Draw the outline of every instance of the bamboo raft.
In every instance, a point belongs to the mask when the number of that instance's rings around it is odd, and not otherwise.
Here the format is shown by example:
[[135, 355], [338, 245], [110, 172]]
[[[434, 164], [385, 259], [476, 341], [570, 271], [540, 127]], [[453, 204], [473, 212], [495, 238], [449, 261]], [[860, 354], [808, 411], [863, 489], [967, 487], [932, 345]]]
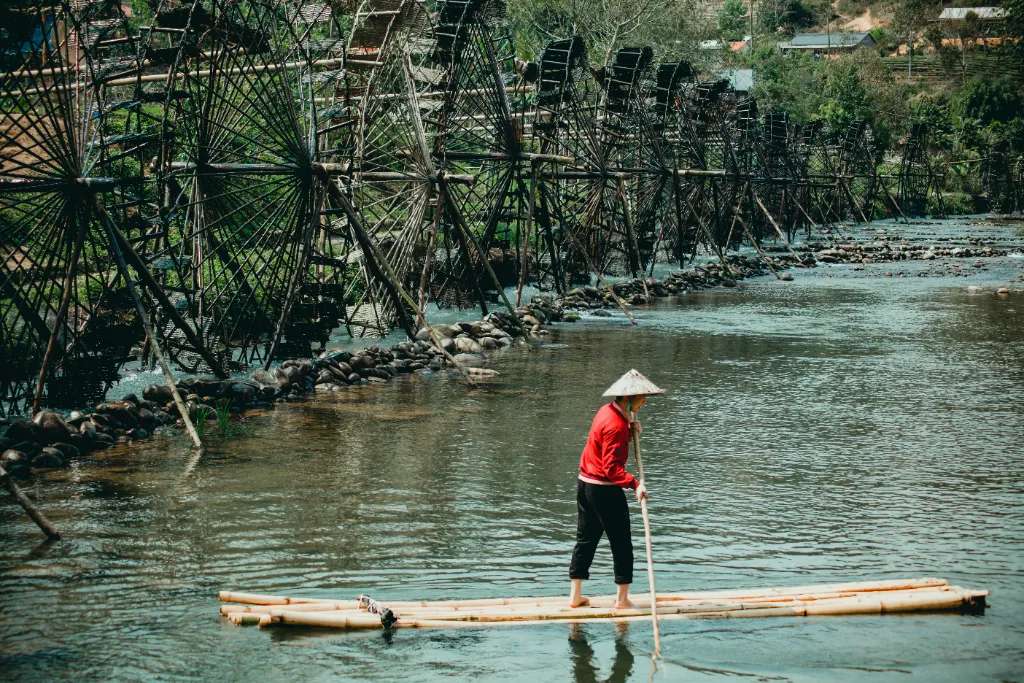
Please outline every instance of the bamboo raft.
[[[444, 628], [484, 625], [636, 621], [651, 618], [650, 608], [613, 609], [614, 597], [592, 597], [590, 606], [569, 608], [566, 596], [425, 601], [397, 601], [384, 603], [361, 595], [355, 600], [317, 599], [222, 591], [220, 613], [235, 625], [292, 625], [341, 629]], [[984, 610], [988, 591], [962, 588], [936, 578], [911, 579], [800, 586], [658, 594], [656, 602], [659, 619], [730, 618], [855, 615], [962, 610]], [[649, 596], [634, 595], [636, 605], [649, 605]]]

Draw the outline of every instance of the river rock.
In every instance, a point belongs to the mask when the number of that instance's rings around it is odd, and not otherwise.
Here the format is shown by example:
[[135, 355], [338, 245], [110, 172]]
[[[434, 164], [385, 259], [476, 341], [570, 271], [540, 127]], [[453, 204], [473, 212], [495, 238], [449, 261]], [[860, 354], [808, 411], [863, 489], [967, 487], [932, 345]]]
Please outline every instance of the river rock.
[[484, 337], [481, 337], [478, 343], [479, 348], [486, 350], [495, 350], [499, 348], [499, 344], [495, 338], [488, 336]]
[[138, 408], [132, 403], [121, 401], [113, 401], [102, 403], [96, 407], [96, 413], [106, 416], [112, 423], [112, 426], [127, 429], [133, 428], [138, 425]]
[[60, 450], [50, 447], [45, 447], [31, 460], [31, 466], [36, 469], [52, 469], [64, 467], [66, 463]]
[[357, 354], [350, 359], [349, 364], [355, 373], [368, 368], [373, 367], [374, 364], [367, 354]]
[[14, 444], [12, 447], [15, 450], [21, 451], [31, 458], [33, 457], [41, 451], [42, 447], [37, 441], [21, 441]]
[[41, 439], [42, 431], [39, 425], [32, 421], [25, 419], [14, 419], [7, 427], [5, 433], [5, 437], [10, 441], [14, 443], [23, 442], [37, 442]]
[[96, 430], [95, 424], [90, 420], [84, 420], [79, 426], [79, 433], [89, 441], [95, 440]]
[[354, 372], [347, 377], [348, 384], [358, 384], [362, 379], [360, 375]]
[[323, 385], [331, 383], [335, 381], [335, 377], [333, 373], [327, 369], [319, 371], [316, 381], [317, 386]]
[[455, 361], [461, 365], [468, 367], [481, 367], [485, 362], [485, 358], [481, 355], [469, 353], [459, 353], [454, 356]]
[[473, 339], [467, 336], [461, 336], [454, 339], [456, 352], [463, 353], [478, 354], [482, 350], [480, 344]]
[[491, 323], [487, 321], [477, 321], [472, 324], [471, 329], [471, 333], [474, 337], [478, 337], [492, 333], [495, 329], [495, 326]]
[[39, 427], [39, 438], [41, 442], [48, 444], [60, 441], [67, 441], [71, 432], [63, 417], [56, 413], [51, 411], [41, 411], [35, 415], [33, 420]]
[[30, 458], [23, 452], [13, 449], [7, 449], [0, 456], [0, 464], [6, 472], [13, 475], [17, 475], [22, 473], [28, 469], [30, 465]]
[[227, 386], [226, 396], [230, 398], [231, 402], [235, 405], [240, 406], [245, 406], [255, 401], [259, 391], [259, 387], [254, 383], [243, 381], [236, 381]]
[[107, 448], [115, 444], [115, 439], [107, 433], [96, 431], [91, 441], [94, 448], [100, 449]]
[[327, 353], [324, 358], [334, 363], [347, 363], [351, 358], [353, 354], [351, 352], [340, 350], [335, 350]]
[[793, 274], [786, 272], [780, 274], [779, 279], [783, 281], [789, 282], [794, 280]]
[[421, 341], [427, 341], [431, 339], [430, 332], [427, 327], [421, 327], [417, 332], [415, 336], [416, 340]]
[[157, 418], [154, 412], [144, 407], [140, 407], [138, 413], [139, 425], [143, 428], [152, 431], [157, 426], [158, 422]]
[[1005, 296], [1009, 295], [1010, 291], [1008, 287], [1001, 287], [996, 290], [996, 294], [1001, 296]]
[[202, 377], [198, 378], [187, 378], [178, 382], [179, 385], [184, 387], [191, 393], [193, 393], [203, 398], [217, 397], [221, 395], [222, 389], [222, 381], [217, 378], [211, 377]]
[[76, 446], [70, 443], [63, 442], [53, 443], [51, 447], [59, 451], [62, 457], [65, 462], [78, 458], [80, 455], [80, 449]]
[[152, 384], [143, 389], [143, 398], [147, 400], [163, 405], [173, 400], [173, 396], [170, 387], [164, 384]]

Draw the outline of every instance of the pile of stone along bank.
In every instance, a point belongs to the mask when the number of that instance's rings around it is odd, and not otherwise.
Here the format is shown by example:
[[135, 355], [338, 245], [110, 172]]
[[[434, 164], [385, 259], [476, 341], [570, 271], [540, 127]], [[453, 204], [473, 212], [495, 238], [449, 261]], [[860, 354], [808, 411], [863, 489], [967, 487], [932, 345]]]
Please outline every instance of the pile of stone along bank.
[[[430, 374], [451, 366], [450, 358], [465, 368], [478, 368], [486, 363], [489, 355], [508, 348], [526, 338], [545, 334], [546, 323], [579, 320], [581, 311], [593, 315], [607, 315], [623, 301], [631, 305], [647, 304], [656, 297], [671, 296], [685, 291], [736, 285], [737, 280], [764, 274], [770, 271], [762, 261], [742, 256], [729, 257], [727, 265], [713, 264], [671, 274], [662, 281], [652, 278], [623, 281], [607, 287], [579, 287], [559, 297], [542, 293], [513, 314], [495, 311], [481, 320], [434, 326], [443, 350], [436, 348], [427, 329], [420, 329], [415, 340], [403, 341], [386, 349], [375, 346], [355, 351], [329, 351], [314, 359], [289, 360], [270, 371], [257, 371], [248, 378], [227, 379], [188, 377], [177, 382], [192, 419], [216, 420], [218, 412], [238, 413], [251, 408], [268, 408], [276, 402], [294, 400], [313, 392], [330, 392], [367, 384], [387, 382], [403, 374]], [[133, 394], [97, 405], [92, 411], [75, 411], [66, 416], [48, 410], [37, 413], [33, 419], [0, 419], [0, 464], [13, 476], [25, 476], [32, 471], [65, 467], [83, 454], [147, 438], [160, 428], [181, 424], [168, 386], [157, 383], [146, 388], [141, 398]], [[776, 270], [792, 265], [805, 265], [787, 256], [774, 259]]]

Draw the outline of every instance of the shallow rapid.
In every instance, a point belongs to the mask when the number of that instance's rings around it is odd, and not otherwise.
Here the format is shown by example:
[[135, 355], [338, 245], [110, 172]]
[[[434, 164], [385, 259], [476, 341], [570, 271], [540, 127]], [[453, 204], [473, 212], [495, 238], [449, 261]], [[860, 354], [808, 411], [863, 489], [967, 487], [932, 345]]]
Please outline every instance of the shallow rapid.
[[[567, 591], [567, 566], [575, 528], [574, 475], [585, 432], [605, 386], [632, 366], [669, 391], [641, 414], [659, 590], [672, 591], [931, 576], [993, 591], [986, 614], [663, 622], [662, 660], [654, 680], [849, 680], [995, 681], [1019, 679], [1024, 661], [1024, 293], [997, 298], [991, 292], [1024, 274], [1024, 255], [1017, 252], [959, 276], [913, 277], [931, 264], [836, 265], [796, 271], [794, 283], [759, 277], [735, 288], [693, 293], [640, 310], [636, 329], [618, 315], [559, 326], [538, 345], [496, 355], [497, 382], [469, 391], [452, 378], [414, 376], [324, 395], [247, 416], [229, 437], [211, 435], [209, 452], [195, 463], [183, 435], [170, 432], [132, 446], [94, 453], [68, 470], [47, 472], [24, 484], [69, 540], [37, 548], [39, 533], [5, 494], [0, 501], [0, 669], [5, 680], [129, 680], [201, 678], [213, 680], [647, 680], [651, 672], [649, 624], [468, 628], [456, 630], [347, 633], [236, 628], [217, 619], [217, 590], [227, 589], [307, 595], [390, 599], [551, 595]], [[587, 588], [593, 593], [612, 593], [610, 553], [602, 546]], [[634, 506], [637, 590], [645, 583], [639, 510]], [[957, 239], [967, 229], [961, 221], [914, 226]], [[1013, 227], [984, 225], [983, 230], [1017, 244], [1024, 239]]]

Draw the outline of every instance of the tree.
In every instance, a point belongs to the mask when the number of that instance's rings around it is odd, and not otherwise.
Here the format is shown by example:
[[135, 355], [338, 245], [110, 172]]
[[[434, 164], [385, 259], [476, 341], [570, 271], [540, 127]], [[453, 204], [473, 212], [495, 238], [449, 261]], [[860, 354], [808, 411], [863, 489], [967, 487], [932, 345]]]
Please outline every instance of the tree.
[[933, 26], [931, 22], [941, 11], [942, 5], [941, 0], [902, 0], [895, 5], [892, 23], [892, 28], [895, 35], [906, 40], [908, 48], [908, 73], [912, 70], [914, 46], [926, 27]]
[[666, 5], [655, 0], [511, 0], [508, 5], [508, 13], [519, 51], [524, 58], [535, 58], [550, 40], [576, 35], [583, 37], [588, 47], [592, 64], [606, 64], [616, 49], [628, 44], [655, 47], [662, 55], [695, 56], [698, 37], [703, 28], [693, 0], [683, 0]]
[[773, 45], [755, 49], [749, 62], [756, 72], [754, 94], [761, 109], [787, 112], [794, 122], [806, 123], [816, 118], [823, 102], [821, 85], [823, 62], [806, 53], [783, 54]]
[[747, 8], [741, 0], [725, 0], [718, 14], [718, 23], [719, 31], [723, 38], [727, 40], [738, 40], [742, 38], [745, 33], [747, 25]]
[[763, 0], [758, 4], [757, 21], [762, 31], [769, 32], [783, 31], [791, 33], [801, 28], [805, 28], [816, 23], [816, 13], [818, 8], [813, 6], [813, 3], [807, 0]]
[[973, 78], [966, 83], [954, 97], [951, 109], [955, 116], [961, 120], [972, 119], [985, 126], [993, 122], [1008, 122], [1024, 113], [1024, 95], [1009, 76], [1004, 75], [996, 78]]

